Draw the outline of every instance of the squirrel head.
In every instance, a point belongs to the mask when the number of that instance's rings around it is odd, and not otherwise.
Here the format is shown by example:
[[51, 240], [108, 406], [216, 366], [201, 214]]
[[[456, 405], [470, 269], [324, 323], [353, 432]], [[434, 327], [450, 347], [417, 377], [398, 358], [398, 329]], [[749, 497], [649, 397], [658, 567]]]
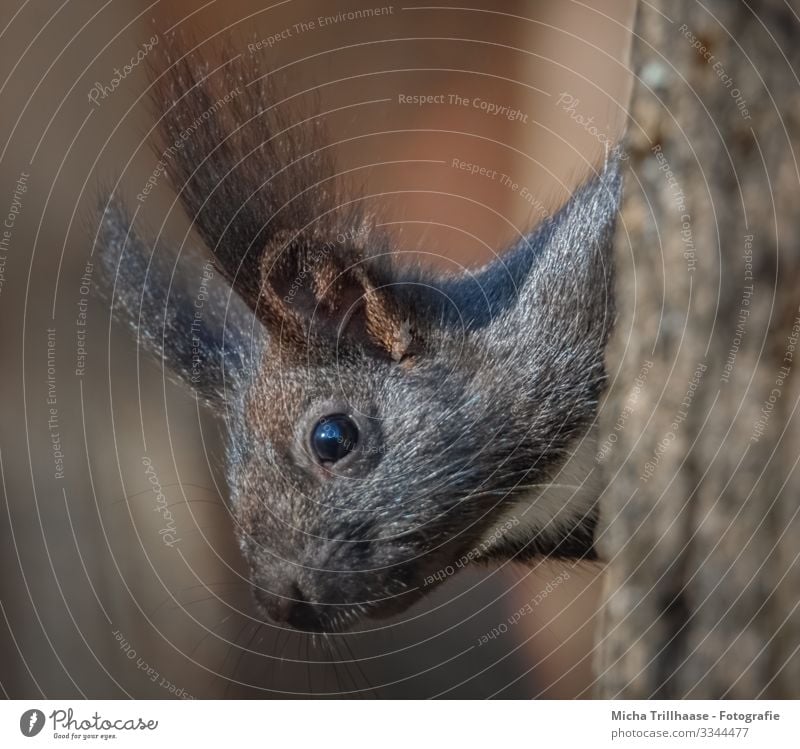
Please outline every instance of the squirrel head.
[[260, 77], [239, 58], [214, 75], [189, 55], [166, 63], [154, 85], [161, 135], [158, 157], [168, 161], [170, 179], [214, 264], [196, 261], [177, 272], [174, 257], [153, 249], [135, 230], [122, 204], [106, 202], [99, 239], [117, 317], [135, 329], [139, 340], [224, 420], [228, 439], [227, 472], [236, 533], [249, 566], [257, 605], [268, 618], [307, 630], [338, 630], [365, 616], [383, 616], [403, 610], [465, 562], [557, 556], [592, 559], [597, 498], [575, 488], [555, 497], [545, 492], [587, 438], [605, 382], [604, 348], [613, 323], [612, 235], [620, 197], [619, 159], [613, 155], [556, 213], [482, 269], [456, 276], [394, 263], [391, 242], [357, 212], [358, 200], [343, 198], [318, 119], [291, 120], [278, 105], [268, 77]]

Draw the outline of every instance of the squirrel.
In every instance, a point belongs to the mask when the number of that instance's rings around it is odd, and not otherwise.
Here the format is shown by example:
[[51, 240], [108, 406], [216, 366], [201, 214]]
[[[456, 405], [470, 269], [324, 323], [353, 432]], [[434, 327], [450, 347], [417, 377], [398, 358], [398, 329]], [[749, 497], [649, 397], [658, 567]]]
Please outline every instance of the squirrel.
[[342, 631], [360, 620], [398, 614], [434, 588], [457, 563], [527, 562], [544, 556], [594, 560], [599, 491], [588, 467], [595, 450], [592, 426], [606, 379], [604, 352], [614, 321], [613, 233], [621, 195], [619, 156], [615, 151], [560, 209], [483, 268], [455, 275], [395, 262], [392, 243], [359, 208], [358, 198], [345, 193], [320, 118], [294, 119], [279, 102], [274, 83], [242, 55], [213, 71], [195, 52], [178, 57], [169, 52], [154, 76], [152, 91], [158, 117], [160, 154], [169, 151], [168, 177], [214, 265], [197, 256], [189, 265], [153, 246], [134, 226], [126, 206], [114, 195], [103, 202], [99, 238], [105, 287], [117, 319], [134, 331], [139, 343], [223, 421], [227, 437], [227, 478], [236, 535], [248, 566], [257, 610], [266, 619], [305, 631]]

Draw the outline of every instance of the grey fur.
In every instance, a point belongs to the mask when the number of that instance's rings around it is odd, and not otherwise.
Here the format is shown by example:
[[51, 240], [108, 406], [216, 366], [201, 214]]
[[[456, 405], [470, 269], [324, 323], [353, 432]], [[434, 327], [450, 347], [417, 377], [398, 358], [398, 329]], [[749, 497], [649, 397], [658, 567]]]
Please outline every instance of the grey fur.
[[191, 387], [205, 404], [216, 410], [225, 401], [227, 392], [240, 392], [261, 356], [265, 342], [262, 327], [256, 323], [250, 310], [213, 269], [213, 264], [194, 254], [182, 259], [144, 242], [135, 230], [122, 203], [114, 201], [103, 207], [98, 243], [102, 250], [102, 279], [99, 285], [100, 292], [111, 304], [114, 317], [132, 331], [140, 347], [163, 365], [172, 378]]
[[[286, 173], [274, 161], [280, 149], [255, 154], [245, 174], [223, 189], [201, 167], [230, 135], [217, 126], [179, 172], [176, 188], [236, 293], [215, 278], [198, 337], [190, 336], [199, 260], [188, 276], [174, 277], [174, 258], [155, 253], [134, 234], [125, 212], [114, 204], [105, 212], [101, 239], [116, 315], [137, 332], [140, 343], [215, 408], [225, 407], [228, 436], [228, 479], [241, 547], [250, 565], [257, 603], [264, 614], [303, 629], [342, 629], [363, 615], [384, 616], [408, 607], [443, 577], [437, 573], [465, 556], [477, 561], [525, 560], [544, 555], [592, 558], [597, 509], [592, 493], [568, 493], [556, 499], [540, 490], [567, 463], [590, 429], [605, 382], [604, 348], [613, 323], [613, 275], [611, 245], [621, 186], [618, 158], [612, 153], [601, 173], [585, 183], [557, 214], [487, 267], [463, 277], [438, 276], [420, 269], [396, 268], [384, 252], [386, 238], [363, 238], [333, 249], [336, 281], [310, 308], [272, 298], [304, 270], [299, 298], [314, 300], [317, 270], [305, 254], [355, 219], [351, 213], [337, 224], [315, 218], [311, 197], [292, 209], [293, 227], [272, 198], [247, 202], [248, 226], [239, 225], [231, 239], [219, 210], [234, 214], [239, 206], [222, 203], [200, 212], [212, 192], [232, 201], [239, 195], [290, 189], [289, 176], [278, 184], [268, 176]], [[332, 466], [319, 466], [309, 448], [309, 432], [318, 419], [340, 410], [352, 414], [362, 434], [355, 452]], [[374, 324], [365, 305], [370, 298], [402, 342], [399, 352], [375, 344]], [[243, 183], [263, 173], [266, 183], [253, 188]], [[291, 339], [284, 336], [289, 321], [300, 326]], [[192, 366], [199, 340], [201, 367]], [[256, 220], [258, 205], [271, 212]], [[378, 291], [360, 293], [360, 283]]]

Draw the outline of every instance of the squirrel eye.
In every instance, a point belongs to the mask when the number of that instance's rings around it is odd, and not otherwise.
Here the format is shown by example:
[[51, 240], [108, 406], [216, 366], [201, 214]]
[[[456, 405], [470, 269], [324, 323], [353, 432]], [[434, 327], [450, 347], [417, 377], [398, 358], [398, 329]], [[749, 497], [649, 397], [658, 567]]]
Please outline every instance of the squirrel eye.
[[353, 450], [357, 444], [359, 435], [357, 426], [350, 417], [344, 414], [333, 414], [323, 418], [317, 423], [312, 432], [311, 439], [312, 447], [318, 459], [323, 462], [334, 462], [343, 458]]

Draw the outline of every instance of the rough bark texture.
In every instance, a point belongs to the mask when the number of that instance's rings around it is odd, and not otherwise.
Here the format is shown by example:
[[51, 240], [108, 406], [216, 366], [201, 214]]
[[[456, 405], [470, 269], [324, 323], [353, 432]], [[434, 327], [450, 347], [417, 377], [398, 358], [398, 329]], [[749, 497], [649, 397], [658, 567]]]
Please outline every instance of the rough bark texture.
[[602, 547], [610, 560], [597, 662], [597, 691], [601, 697], [780, 698], [800, 696], [800, 610], [798, 427], [798, 283], [800, 215], [797, 208], [800, 95], [799, 4], [768, 0], [747, 3], [715, 0], [676, 4], [658, 1], [641, 5], [633, 60], [637, 77], [628, 142], [630, 163], [619, 243], [619, 327], [610, 360], [613, 384], [605, 407], [597, 459], [609, 476]]

